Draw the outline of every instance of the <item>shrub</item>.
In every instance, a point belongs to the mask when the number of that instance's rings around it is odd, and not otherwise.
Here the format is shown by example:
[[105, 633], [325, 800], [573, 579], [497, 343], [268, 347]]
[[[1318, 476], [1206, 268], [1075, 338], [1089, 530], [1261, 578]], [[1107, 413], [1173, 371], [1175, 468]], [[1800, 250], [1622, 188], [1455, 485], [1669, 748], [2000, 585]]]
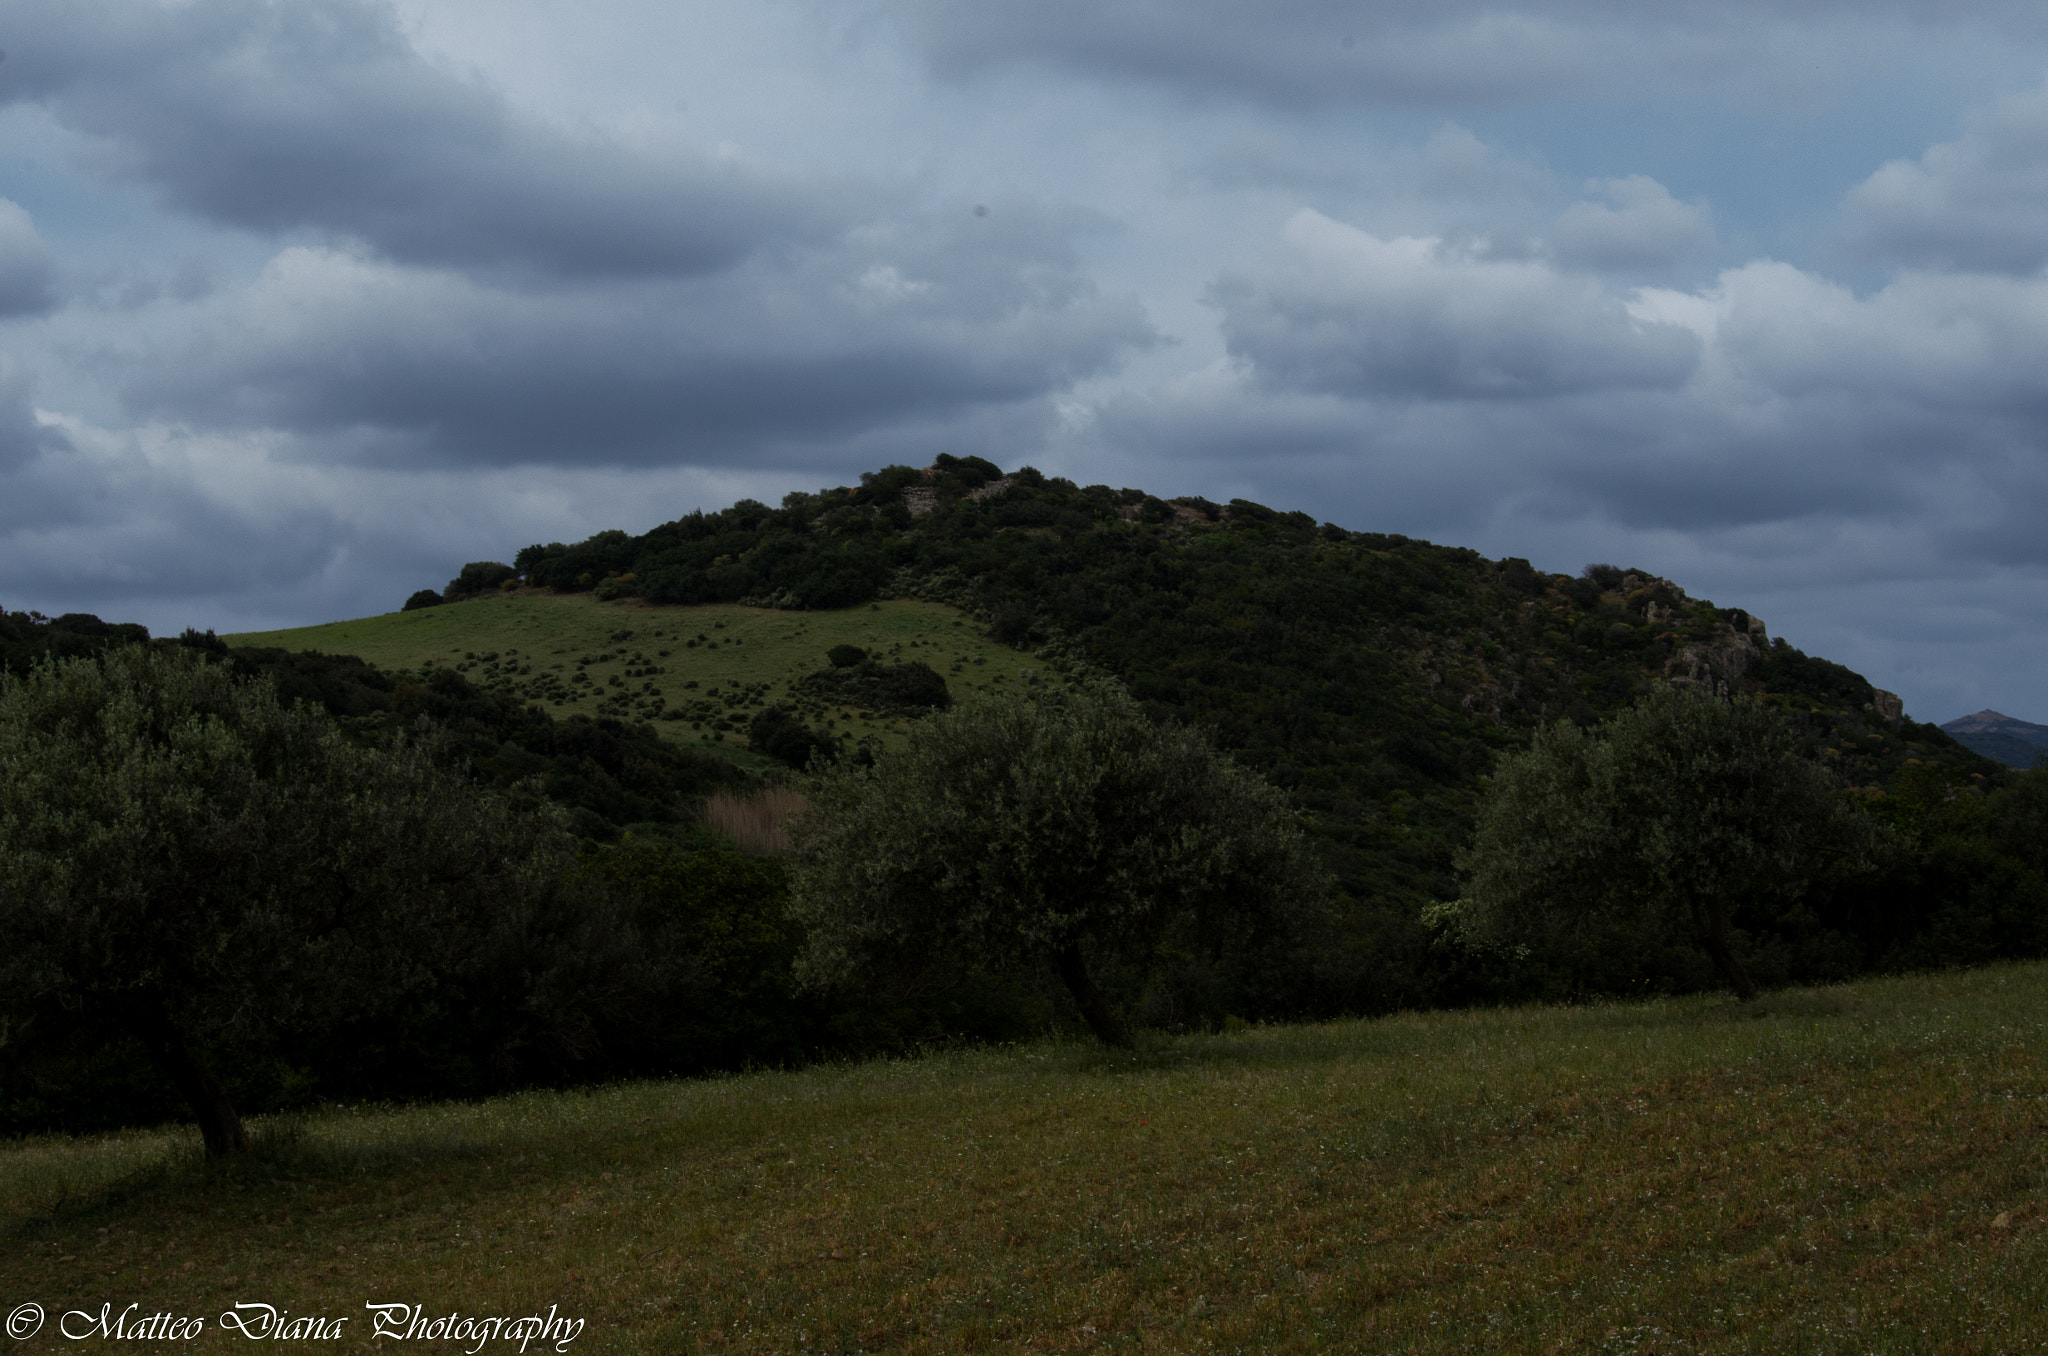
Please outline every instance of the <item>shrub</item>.
[[949, 706], [953, 699], [943, 676], [926, 664], [916, 661], [884, 667], [869, 661], [855, 667], [822, 670], [799, 681], [800, 690], [821, 700], [887, 711], [917, 714]]
[[444, 590], [445, 601], [454, 601], [496, 591], [503, 582], [517, 577], [518, 572], [511, 566], [498, 562], [484, 561], [465, 564], [456, 578], [451, 580]]
[[755, 715], [749, 726], [749, 744], [754, 750], [775, 758], [789, 767], [802, 770], [817, 757], [829, 761], [838, 755], [838, 743], [830, 736], [811, 729], [782, 707], [774, 705]]

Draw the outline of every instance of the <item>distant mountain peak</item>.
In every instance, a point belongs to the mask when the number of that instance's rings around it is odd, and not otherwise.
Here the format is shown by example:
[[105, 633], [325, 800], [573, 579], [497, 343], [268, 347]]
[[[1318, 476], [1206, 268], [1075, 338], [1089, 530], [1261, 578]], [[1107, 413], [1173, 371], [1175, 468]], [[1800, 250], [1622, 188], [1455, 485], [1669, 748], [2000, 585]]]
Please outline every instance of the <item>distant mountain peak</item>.
[[1975, 752], [2014, 767], [2031, 768], [2048, 748], [2048, 726], [2026, 722], [1988, 708], [1943, 724], [1941, 728], [1958, 742]]

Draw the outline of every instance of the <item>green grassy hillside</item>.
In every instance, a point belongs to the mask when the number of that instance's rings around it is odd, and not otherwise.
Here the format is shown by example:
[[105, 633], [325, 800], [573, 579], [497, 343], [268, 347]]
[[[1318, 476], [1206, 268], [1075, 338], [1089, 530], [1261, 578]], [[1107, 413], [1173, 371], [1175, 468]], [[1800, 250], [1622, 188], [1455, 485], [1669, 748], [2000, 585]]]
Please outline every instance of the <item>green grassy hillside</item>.
[[[2048, 1269], [2048, 966], [2035, 964], [1782, 993], [1744, 1009], [1715, 998], [1429, 1014], [1151, 1042], [1134, 1057], [1060, 1044], [973, 1050], [922, 1060], [404, 1108], [336, 1108], [284, 1127], [250, 1160], [203, 1168], [189, 1130], [18, 1140], [0, 1147], [0, 1268], [11, 1304], [207, 1315], [200, 1352], [241, 1346], [214, 1318], [237, 1300], [349, 1321], [337, 1349], [372, 1350], [365, 1302], [424, 1304], [430, 1316], [559, 1313], [588, 1323], [571, 1352], [1414, 1351], [2016, 1352], [2040, 1347], [2041, 1277]], [[21, 1351], [60, 1348], [50, 1328]]]
[[[836, 645], [858, 645], [886, 663], [922, 661], [943, 675], [956, 700], [984, 690], [1034, 680], [1042, 666], [1026, 654], [987, 639], [982, 629], [955, 609], [927, 602], [896, 600], [831, 611], [789, 612], [730, 605], [658, 606], [636, 600], [600, 601], [589, 593], [556, 595], [526, 590], [412, 611], [315, 626], [224, 637], [230, 645], [355, 654], [386, 670], [415, 671], [435, 665], [455, 669], [479, 686], [541, 703], [553, 716], [614, 714], [646, 722], [678, 742], [718, 745], [745, 761], [765, 762], [739, 754], [748, 716], [768, 704], [805, 705], [795, 686], [804, 677], [828, 667], [827, 652]], [[852, 742], [891, 743], [906, 717], [848, 706], [818, 709], [816, 723]]]

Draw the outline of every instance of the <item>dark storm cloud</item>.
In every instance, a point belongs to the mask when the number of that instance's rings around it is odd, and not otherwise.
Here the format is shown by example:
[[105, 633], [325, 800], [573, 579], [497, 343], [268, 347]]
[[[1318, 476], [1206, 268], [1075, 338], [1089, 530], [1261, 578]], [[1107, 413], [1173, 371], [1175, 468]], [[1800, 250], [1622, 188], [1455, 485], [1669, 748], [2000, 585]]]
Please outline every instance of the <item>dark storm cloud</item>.
[[430, 63], [410, 46], [390, 9], [374, 0], [199, 0], [171, 6], [144, 0], [5, 0], [0, 6], [9, 57], [0, 67], [0, 103], [43, 105], [60, 124], [100, 140], [108, 166], [154, 190], [169, 207], [259, 233], [308, 230], [357, 239], [392, 259], [466, 268], [503, 268], [566, 276], [694, 274], [724, 268], [763, 246], [827, 235], [844, 225], [854, 204], [850, 190], [824, 185], [801, 188], [698, 151], [631, 147], [594, 133], [571, 135], [523, 114], [487, 85]]
[[[897, 420], [944, 423], [979, 408], [1029, 402], [1110, 367], [1153, 333], [1135, 300], [1098, 296], [1073, 246], [1100, 219], [1001, 199], [977, 215], [957, 202], [939, 224], [874, 190], [823, 179], [791, 184], [708, 155], [621, 146], [595, 133], [569, 135], [521, 113], [490, 87], [422, 58], [389, 8], [372, 0], [61, 0], [0, 0], [10, 53], [0, 68], [0, 101], [38, 105], [98, 145], [101, 167], [144, 183], [175, 209], [292, 243], [249, 284], [160, 313], [89, 349], [137, 415], [208, 430], [305, 436], [294, 454], [420, 466], [443, 463], [724, 464], [764, 449], [863, 437]], [[33, 304], [34, 229], [0, 209], [0, 306]]]
[[163, 339], [132, 365], [127, 395], [138, 413], [225, 428], [286, 430], [315, 438], [326, 454], [393, 463], [731, 464], [773, 446], [810, 445], [982, 407], [1028, 402], [1082, 377], [1110, 370], [1128, 348], [1152, 342], [1152, 329], [1133, 299], [1097, 295], [1075, 260], [1070, 236], [1085, 223], [1002, 203], [986, 218], [961, 210], [952, 225], [872, 227], [830, 248], [750, 263], [712, 278], [539, 290], [500, 290], [453, 272], [415, 269], [334, 251], [299, 248], [280, 253], [254, 285]]
[[1817, 72], [1852, 59], [1889, 26], [1976, 19], [2038, 34], [2044, 28], [2038, 9], [2018, 4], [1939, 5], [1918, 0], [1869, 5], [1762, 0], [1711, 5], [1631, 0], [1554, 0], [1508, 6], [1419, 0], [983, 0], [894, 0], [888, 7], [907, 17], [940, 70], [964, 70], [1022, 62], [1052, 64], [1116, 78], [1137, 78], [1202, 93], [1225, 93], [1288, 106], [1353, 101], [1404, 103], [1477, 102], [1583, 95], [1591, 90], [1668, 92], [1673, 81], [1700, 86], [1753, 77], [1809, 85]]
[[[0, 352], [0, 478], [31, 464], [48, 453], [65, 449], [68, 445], [60, 431], [42, 424], [35, 416], [32, 401], [34, 383], [32, 373], [12, 354]], [[22, 513], [27, 506], [18, 501], [0, 509], [0, 528], [24, 520]]]

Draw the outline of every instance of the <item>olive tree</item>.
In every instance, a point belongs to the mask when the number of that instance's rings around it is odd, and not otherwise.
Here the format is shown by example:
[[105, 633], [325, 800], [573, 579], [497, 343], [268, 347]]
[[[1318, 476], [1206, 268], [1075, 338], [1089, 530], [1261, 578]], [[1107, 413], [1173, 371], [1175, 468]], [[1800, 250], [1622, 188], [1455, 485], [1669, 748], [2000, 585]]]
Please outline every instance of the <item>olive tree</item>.
[[793, 821], [792, 911], [809, 931], [802, 971], [813, 980], [845, 976], [881, 952], [952, 955], [986, 965], [1050, 965], [1102, 1042], [1128, 1047], [1132, 1036], [1090, 975], [1089, 952], [1142, 949], [1175, 924], [1191, 924], [1219, 937], [1255, 930], [1319, 899], [1326, 887], [1284, 794], [1214, 749], [1197, 729], [1155, 724], [1119, 685], [1098, 681], [989, 700], [931, 716], [909, 729], [906, 746], [864, 767], [845, 762], [816, 771], [804, 785], [811, 808]]
[[1690, 688], [1659, 686], [1596, 732], [1563, 722], [1538, 733], [1529, 750], [1502, 759], [1485, 796], [1471, 841], [1458, 862], [1468, 881], [1456, 912], [1466, 928], [1483, 939], [1523, 941], [1616, 920], [1645, 923], [1700, 945], [1740, 999], [1752, 1000], [1757, 989], [1733, 948], [1733, 911], [1748, 903], [1797, 898], [1830, 867], [1862, 858], [1872, 840], [1869, 820], [1845, 801], [1839, 779], [1801, 753], [1784, 719], [1760, 703]]
[[524, 811], [440, 768], [420, 746], [359, 747], [321, 711], [282, 705], [267, 680], [246, 681], [192, 650], [135, 645], [92, 658], [41, 663], [25, 676], [0, 676], [0, 1044], [93, 1027], [132, 1035], [189, 1104], [211, 1156], [247, 1147], [238, 1113], [203, 1051], [216, 1042], [320, 1031], [396, 1013], [416, 1026], [456, 1002], [449, 985], [467, 974], [472, 995], [499, 994], [532, 1017], [515, 1040], [576, 1042], [578, 1015], [556, 990], [578, 986], [546, 952], [570, 952], [603, 969], [588, 947], [595, 919], [573, 894], [571, 841], [550, 810]]

